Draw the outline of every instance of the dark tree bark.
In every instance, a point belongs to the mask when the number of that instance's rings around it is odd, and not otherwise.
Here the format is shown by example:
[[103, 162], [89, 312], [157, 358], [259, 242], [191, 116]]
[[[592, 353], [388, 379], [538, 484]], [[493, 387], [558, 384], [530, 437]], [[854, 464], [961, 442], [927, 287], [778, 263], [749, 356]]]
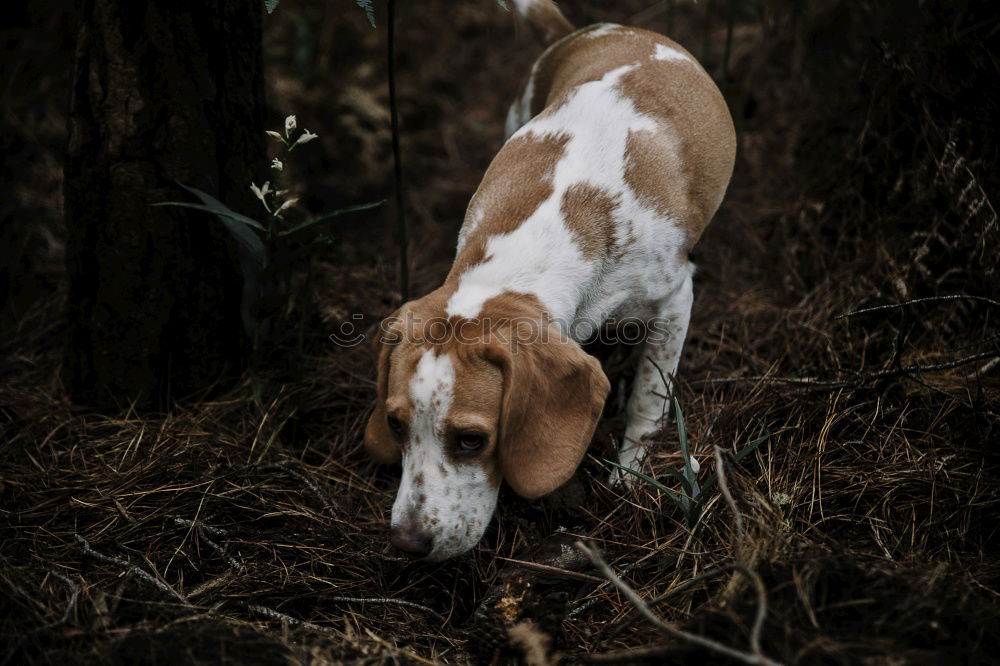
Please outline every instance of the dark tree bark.
[[153, 207], [156, 202], [191, 200], [176, 182], [198, 187], [246, 214], [257, 212], [248, 184], [264, 170], [263, 93], [260, 0], [178, 0], [172, 3], [125, 0], [84, 0], [78, 4], [80, 23], [71, 103], [68, 154], [65, 168], [69, 339], [63, 376], [74, 401], [102, 408], [124, 407], [135, 401], [146, 408], [165, 409], [174, 401], [222, 385], [242, 368], [247, 348], [240, 320], [241, 281], [236, 246], [221, 223], [209, 214], [175, 207]]

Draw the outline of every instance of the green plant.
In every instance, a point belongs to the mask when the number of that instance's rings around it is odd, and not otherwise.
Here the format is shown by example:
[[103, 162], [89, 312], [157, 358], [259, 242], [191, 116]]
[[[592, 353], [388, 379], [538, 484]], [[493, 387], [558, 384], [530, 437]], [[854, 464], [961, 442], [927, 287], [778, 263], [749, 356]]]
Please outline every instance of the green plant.
[[[681, 485], [681, 493], [669, 488], [658, 479], [610, 460], [604, 460], [608, 464], [636, 477], [660, 491], [676, 506], [680, 509], [689, 527], [693, 529], [699, 520], [705, 505], [719, 480], [716, 472], [711, 473], [702, 484], [698, 482], [700, 466], [690, 450], [683, 413], [679, 401], [675, 398], [673, 402], [680, 449], [684, 464], [681, 470], [666, 468], [662, 470], [663, 474], [679, 481]], [[737, 464], [770, 438], [768, 434], [755, 440], [741, 449], [731, 456], [733, 464]]]
[[[372, 27], [375, 27], [374, 6], [374, 0], [355, 0], [355, 4], [364, 11], [367, 19]], [[268, 14], [272, 14], [275, 10], [280, 2], [280, 0], [264, 0], [264, 5]]]
[[[292, 224], [285, 218], [298, 203], [298, 198], [290, 195], [291, 189], [273, 187], [268, 179], [261, 187], [252, 182], [249, 186], [267, 214], [263, 221], [238, 213], [213, 196], [197, 188], [178, 183], [183, 188], [197, 197], [201, 203], [172, 201], [153, 204], [159, 206], [176, 206], [212, 213], [223, 223], [237, 242], [241, 269], [244, 281], [241, 314], [245, 331], [256, 349], [270, 327], [273, 307], [267, 301], [282, 302], [281, 289], [293, 267], [299, 264], [304, 254], [316, 243], [329, 243], [329, 238], [321, 234], [302, 241], [303, 232], [339, 216], [372, 208], [385, 202], [381, 201], [350, 206]], [[268, 130], [267, 135], [281, 142], [284, 147], [283, 158], [274, 158], [269, 166], [276, 172], [275, 182], [284, 177], [290, 154], [296, 148], [317, 139], [318, 135], [305, 129], [298, 133], [296, 116], [290, 115], [285, 119], [284, 132]]]

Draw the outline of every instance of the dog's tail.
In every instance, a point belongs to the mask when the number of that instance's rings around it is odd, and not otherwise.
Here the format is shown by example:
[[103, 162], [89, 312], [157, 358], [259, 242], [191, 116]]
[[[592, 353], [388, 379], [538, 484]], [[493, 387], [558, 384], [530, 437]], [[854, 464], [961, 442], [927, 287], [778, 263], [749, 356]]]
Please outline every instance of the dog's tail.
[[536, 35], [546, 46], [574, 31], [573, 26], [565, 17], [552, 0], [509, 0], [517, 17], [525, 21]]

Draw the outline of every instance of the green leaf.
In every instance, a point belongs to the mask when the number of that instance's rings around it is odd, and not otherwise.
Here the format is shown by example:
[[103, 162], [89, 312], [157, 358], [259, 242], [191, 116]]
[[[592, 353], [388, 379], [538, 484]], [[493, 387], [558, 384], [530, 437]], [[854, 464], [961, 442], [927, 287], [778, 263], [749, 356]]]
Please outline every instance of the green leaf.
[[387, 200], [383, 200], [375, 202], [361, 204], [345, 207], [306, 221], [299, 224], [287, 230], [280, 232], [280, 235], [290, 235], [326, 221], [346, 214], [374, 208], [383, 204]]
[[679, 481], [686, 494], [690, 497], [692, 491], [689, 480], [680, 472], [676, 470], [667, 468], [662, 470], [662, 472], [674, 478]]
[[665, 486], [654, 478], [613, 461], [604, 459], [604, 462], [609, 464], [634, 476], [642, 480], [666, 494], [673, 502], [679, 505], [683, 504], [683, 498], [670, 489]]
[[678, 400], [675, 397], [673, 400], [680, 447], [684, 462], [684, 475], [688, 480], [692, 499], [697, 500], [701, 494], [699, 486], [697, 482], [697, 473], [695, 472], [691, 463], [691, 452], [689, 446], [683, 414]]
[[233, 236], [237, 242], [239, 260], [243, 278], [243, 292], [241, 302], [241, 318], [247, 335], [256, 343], [259, 323], [253, 314], [253, 306], [260, 297], [263, 271], [267, 265], [267, 250], [262, 240], [251, 228], [266, 231], [260, 223], [234, 211], [217, 199], [199, 189], [187, 186], [178, 182], [179, 185], [199, 198], [204, 203], [198, 204], [182, 202], [164, 202], [152, 204], [156, 206], [173, 206], [192, 209], [210, 213], [216, 216]]
[[207, 212], [221, 218], [229, 219], [236, 222], [258, 229], [265, 230], [260, 224], [250, 218], [240, 219], [244, 217], [236, 213], [228, 213], [207, 205], [182, 202], [159, 202], [151, 205], [158, 206], [172, 206], [192, 209]]
[[709, 495], [716, 484], [718, 480], [716, 473], [712, 473], [705, 482], [702, 486], [701, 491], [703, 498]]
[[265, 227], [255, 220], [234, 211], [217, 199], [199, 189], [187, 186], [182, 183], [177, 184], [197, 196], [204, 203], [200, 205], [181, 202], [163, 202], [151, 204], [155, 206], [172, 206], [183, 207], [206, 211], [221, 217], [225, 217], [262, 231], [266, 231]]
[[373, 0], [355, 0], [356, 4], [362, 9], [363, 9], [370, 24], [374, 28], [376, 24], [375, 23], [374, 9]]
[[262, 270], [267, 264], [267, 255], [264, 243], [256, 233], [248, 229], [246, 225], [223, 216], [219, 216], [221, 221], [226, 227], [238, 242], [241, 252], [245, 251], [250, 259]]
[[769, 439], [770, 433], [764, 435], [742, 449], [733, 456], [734, 462], [739, 463], [741, 460], [754, 451], [761, 445]]
[[280, 1], [281, 0], [264, 0], [264, 4], [267, 12], [269, 15], [273, 13]]

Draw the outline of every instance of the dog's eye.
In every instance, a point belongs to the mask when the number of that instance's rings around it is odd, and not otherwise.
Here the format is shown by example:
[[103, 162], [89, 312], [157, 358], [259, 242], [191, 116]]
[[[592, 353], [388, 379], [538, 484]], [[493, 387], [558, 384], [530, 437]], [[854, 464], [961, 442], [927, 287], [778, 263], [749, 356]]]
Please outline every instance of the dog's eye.
[[465, 433], [458, 436], [458, 445], [460, 450], [468, 452], [473, 452], [479, 450], [485, 445], [486, 439], [484, 435], [476, 433]]
[[387, 424], [391, 432], [397, 437], [401, 437], [403, 433], [403, 426], [401, 422], [396, 418], [390, 415], [391, 416], [387, 416]]

